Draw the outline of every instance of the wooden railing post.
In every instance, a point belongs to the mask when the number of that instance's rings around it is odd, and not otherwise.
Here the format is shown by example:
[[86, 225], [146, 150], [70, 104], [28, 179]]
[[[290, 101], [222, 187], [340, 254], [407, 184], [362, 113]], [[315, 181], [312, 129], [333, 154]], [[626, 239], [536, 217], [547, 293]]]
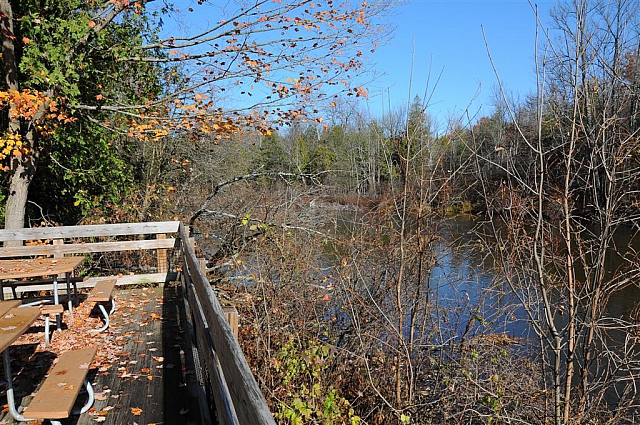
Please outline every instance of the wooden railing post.
[[223, 306], [222, 309], [237, 341], [238, 339], [239, 315], [237, 309], [233, 306]]
[[[64, 244], [64, 240], [62, 239], [54, 239], [53, 241], [53, 245], [62, 245]], [[55, 258], [60, 258], [64, 256], [63, 254], [59, 253], [54, 253], [53, 256]]]
[[[168, 272], [167, 249], [157, 249], [157, 273], [164, 273]], [[166, 239], [167, 234], [157, 234], [155, 239]]]
[[[64, 240], [62, 239], [53, 239], [52, 244], [55, 245], [62, 245], [64, 244]], [[64, 254], [58, 253], [54, 253], [53, 256], [55, 258], [59, 258], [64, 257]], [[60, 279], [62, 279], [66, 278], [66, 273], [58, 275], [59, 280]]]

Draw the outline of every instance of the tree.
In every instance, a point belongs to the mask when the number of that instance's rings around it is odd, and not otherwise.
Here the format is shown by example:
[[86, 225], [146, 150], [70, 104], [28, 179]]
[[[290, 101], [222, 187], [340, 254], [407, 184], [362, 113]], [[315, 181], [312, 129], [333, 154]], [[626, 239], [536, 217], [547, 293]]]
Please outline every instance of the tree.
[[[340, 92], [353, 96], [367, 96], [362, 87], [352, 87], [351, 77], [361, 71], [364, 60], [373, 50], [384, 29], [372, 20], [386, 9], [385, 3], [336, 4], [332, 1], [234, 2], [220, 8], [202, 2], [180, 13], [207, 14], [215, 23], [199, 32], [160, 37], [158, 29], [179, 11], [163, 4], [154, 8], [155, 2], [121, 0], [97, 2], [66, 0], [61, 2], [17, 1], [1, 0], [0, 7], [2, 13], [5, 121], [3, 146], [7, 152], [5, 160], [11, 176], [5, 228], [22, 228], [29, 186], [35, 175], [42, 148], [48, 144], [57, 124], [95, 125], [111, 131], [114, 137], [129, 143], [134, 140], [154, 141], [180, 131], [187, 131], [193, 135], [210, 134], [218, 141], [249, 128], [266, 134], [283, 124], [314, 111], [308, 107]], [[231, 104], [225, 93], [233, 93], [236, 101]]]
[[[534, 134], [519, 124], [511, 107], [511, 119], [518, 127], [523, 161], [531, 160], [528, 176], [520, 171], [526, 168], [511, 161], [501, 163], [502, 187], [507, 202], [499, 217], [491, 214], [483, 233], [494, 262], [500, 267], [506, 283], [520, 302], [538, 339], [543, 383], [545, 387], [548, 420], [557, 424], [599, 422], [605, 417], [616, 423], [628, 420], [637, 412], [638, 393], [635, 383], [638, 344], [633, 318], [612, 316], [607, 310], [610, 300], [638, 278], [638, 258], [632, 248], [617, 243], [617, 235], [631, 229], [637, 238], [637, 212], [630, 206], [634, 188], [640, 178], [638, 165], [637, 112], [633, 104], [637, 95], [625, 77], [628, 62], [623, 57], [637, 51], [639, 9], [636, 2], [575, 0], [559, 6], [553, 17], [557, 26], [556, 37], [545, 47], [550, 56], [538, 56], [540, 82], [536, 105]], [[481, 183], [488, 197], [486, 175], [480, 171]], [[607, 266], [614, 256], [621, 265], [612, 270]], [[545, 83], [542, 65], [550, 70], [551, 78]], [[477, 161], [479, 169], [485, 161], [501, 164], [483, 157]]]

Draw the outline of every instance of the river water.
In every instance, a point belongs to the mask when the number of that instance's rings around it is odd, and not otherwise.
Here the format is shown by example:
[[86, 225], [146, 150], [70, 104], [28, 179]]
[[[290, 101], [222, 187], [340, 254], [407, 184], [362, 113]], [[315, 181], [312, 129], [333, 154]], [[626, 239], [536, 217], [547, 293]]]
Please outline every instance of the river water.
[[[441, 311], [447, 311], [446, 320], [454, 333], [462, 334], [469, 321], [470, 315], [477, 314], [478, 319], [473, 327], [475, 332], [505, 333], [515, 337], [529, 338], [533, 336], [528, 319], [522, 306], [511, 290], [490, 263], [490, 258], [482, 247], [477, 231], [482, 219], [467, 216], [444, 218], [439, 227], [439, 243], [436, 248], [436, 265], [431, 271], [427, 286], [429, 299], [434, 300]], [[628, 320], [640, 303], [640, 281], [630, 283], [624, 288], [613, 293], [610, 298], [603, 316]], [[635, 236], [631, 229], [619, 229], [615, 236], [615, 246], [607, 260], [608, 273], [612, 273], [622, 267], [622, 260], [618, 252], [640, 252], [640, 237]], [[334, 232], [353, 232], [353, 227], [361, 224], [353, 214], [346, 214], [335, 221]], [[558, 321], [562, 322], [562, 317], [558, 315]]]

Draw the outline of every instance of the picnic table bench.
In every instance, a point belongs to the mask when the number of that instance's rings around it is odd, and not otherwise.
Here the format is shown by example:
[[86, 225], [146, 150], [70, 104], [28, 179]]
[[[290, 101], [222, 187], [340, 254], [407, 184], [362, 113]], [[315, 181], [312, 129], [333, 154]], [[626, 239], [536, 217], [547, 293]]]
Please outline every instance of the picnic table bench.
[[[90, 365], [97, 351], [95, 346], [81, 349], [68, 351], [60, 356], [47, 377], [30, 402], [18, 420], [39, 420], [47, 419], [53, 424], [61, 424], [57, 419], [67, 418], [73, 414], [81, 414], [90, 409], [94, 401], [93, 389], [87, 377]], [[88, 392], [88, 399], [80, 410], [72, 410], [83, 384]]]
[[[115, 302], [113, 298], [112, 293], [116, 285], [117, 279], [110, 279], [98, 281], [87, 297], [87, 302], [96, 302], [103, 316], [104, 322], [104, 326], [98, 329], [90, 331], [97, 333], [106, 330], [110, 324], [110, 316], [115, 310]], [[110, 312], [107, 312], [103, 304], [105, 302], [111, 302]]]

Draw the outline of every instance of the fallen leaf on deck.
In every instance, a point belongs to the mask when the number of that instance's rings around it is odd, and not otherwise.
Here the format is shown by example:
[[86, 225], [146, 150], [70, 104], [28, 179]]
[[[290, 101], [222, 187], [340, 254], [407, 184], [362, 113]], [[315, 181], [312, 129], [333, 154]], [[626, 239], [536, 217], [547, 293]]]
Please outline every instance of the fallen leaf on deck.
[[132, 407], [131, 409], [131, 413], [135, 416], [140, 416], [143, 411], [143, 410], [137, 407]]
[[106, 421], [106, 417], [104, 416], [99, 416], [92, 419], [96, 422], [102, 422]]
[[79, 367], [81, 369], [88, 369], [90, 364], [91, 363], [83, 363], [85, 364], [80, 364]]
[[16, 326], [8, 326], [6, 327], [5, 327], [0, 328], [4, 331], [8, 331], [16, 329]]

